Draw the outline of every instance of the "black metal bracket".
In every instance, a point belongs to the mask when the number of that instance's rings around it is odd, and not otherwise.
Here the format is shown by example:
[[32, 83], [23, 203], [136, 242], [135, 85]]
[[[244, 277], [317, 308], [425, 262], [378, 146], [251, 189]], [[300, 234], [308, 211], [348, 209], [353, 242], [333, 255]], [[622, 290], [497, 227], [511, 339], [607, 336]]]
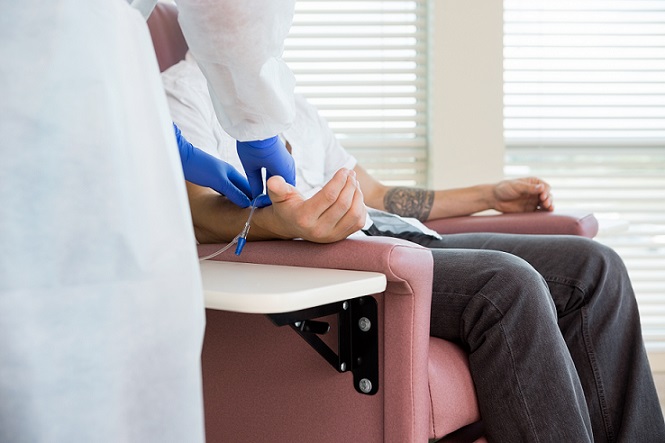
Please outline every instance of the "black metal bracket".
[[[361, 394], [372, 395], [377, 394], [379, 386], [377, 301], [372, 297], [366, 296], [320, 306], [303, 310], [277, 314], [267, 314], [273, 323], [279, 326], [289, 325], [327, 361], [339, 372], [352, 371], [355, 389]], [[338, 319], [338, 353], [334, 352], [319, 336], [328, 332], [330, 328], [329, 323], [313, 320], [322, 317], [336, 314]]]

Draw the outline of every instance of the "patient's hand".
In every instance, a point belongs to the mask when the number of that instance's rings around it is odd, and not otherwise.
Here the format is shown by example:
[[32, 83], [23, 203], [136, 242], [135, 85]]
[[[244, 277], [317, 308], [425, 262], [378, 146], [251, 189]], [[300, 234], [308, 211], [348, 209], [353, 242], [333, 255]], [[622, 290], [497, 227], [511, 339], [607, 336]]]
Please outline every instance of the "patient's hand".
[[553, 198], [550, 192], [550, 186], [547, 182], [535, 177], [500, 181], [493, 187], [493, 195], [494, 201], [493, 208], [501, 212], [507, 213], [522, 212], [530, 212], [539, 210], [546, 211], [551, 211], [554, 209], [553, 202]]
[[343, 239], [362, 228], [365, 222], [366, 210], [360, 188], [355, 176], [355, 172], [347, 169], [340, 169], [328, 183], [316, 194], [307, 200], [292, 186], [288, 184], [279, 176], [271, 177], [266, 184], [273, 205], [262, 209], [255, 214], [255, 219], [259, 229], [266, 229], [284, 238], [302, 238], [313, 242], [328, 243]]

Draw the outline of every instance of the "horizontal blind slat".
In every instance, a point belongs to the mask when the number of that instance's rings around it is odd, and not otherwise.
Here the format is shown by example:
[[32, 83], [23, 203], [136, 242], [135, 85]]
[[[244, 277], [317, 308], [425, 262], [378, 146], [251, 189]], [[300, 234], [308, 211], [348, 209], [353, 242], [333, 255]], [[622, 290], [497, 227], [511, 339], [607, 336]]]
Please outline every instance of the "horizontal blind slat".
[[[632, 280], [640, 308], [645, 339], [649, 348], [665, 350], [665, 173], [665, 2], [661, 0], [642, 1], [638, 0], [562, 0], [555, 2], [540, 0], [504, 0], [504, 39], [506, 175], [539, 175], [552, 183], [557, 209], [580, 208], [595, 212], [600, 221], [601, 231], [596, 239], [615, 249], [624, 259]], [[603, 226], [615, 228], [603, 231]]]
[[296, 3], [295, 16], [289, 36], [285, 42], [283, 58], [292, 69], [296, 78], [296, 91], [309, 99], [320, 111], [342, 144], [380, 181], [410, 185], [424, 185], [427, 181], [427, 20], [427, 0], [376, 0], [358, 1], [304, 0]]
[[[552, 184], [557, 210], [564, 212], [568, 209], [581, 209], [594, 212], [600, 221], [601, 231], [596, 240], [610, 246], [623, 258], [629, 272], [642, 314], [642, 322], [645, 339], [648, 349], [665, 348], [665, 318], [662, 314], [665, 310], [665, 143], [648, 147], [626, 145], [622, 147], [585, 146], [572, 143], [568, 145], [526, 146], [506, 145], [506, 176], [513, 177], [529, 174], [542, 177]], [[619, 222], [620, 229], [603, 233], [603, 225]]]

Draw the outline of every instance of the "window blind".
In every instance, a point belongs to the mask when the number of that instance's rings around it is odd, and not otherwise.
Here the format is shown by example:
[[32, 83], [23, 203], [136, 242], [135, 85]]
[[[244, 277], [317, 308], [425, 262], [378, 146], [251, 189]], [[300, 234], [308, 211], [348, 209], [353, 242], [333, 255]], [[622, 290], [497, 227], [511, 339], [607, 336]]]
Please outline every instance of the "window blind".
[[553, 184], [558, 209], [579, 208], [593, 211], [602, 223], [598, 240], [614, 248], [624, 259], [632, 279], [640, 308], [645, 339], [650, 351], [665, 351], [665, 0], [588, 0], [566, 1], [504, 0], [504, 132], [506, 144], [506, 176], [539, 175]]
[[369, 172], [386, 184], [414, 186], [426, 184], [427, 157], [427, 0], [402, 1], [398, 0], [336, 1], [325, 0], [299, 0], [296, 4], [294, 22], [285, 44], [284, 58], [294, 73], [297, 81], [296, 91], [309, 99], [327, 120], [343, 146], [348, 149]]

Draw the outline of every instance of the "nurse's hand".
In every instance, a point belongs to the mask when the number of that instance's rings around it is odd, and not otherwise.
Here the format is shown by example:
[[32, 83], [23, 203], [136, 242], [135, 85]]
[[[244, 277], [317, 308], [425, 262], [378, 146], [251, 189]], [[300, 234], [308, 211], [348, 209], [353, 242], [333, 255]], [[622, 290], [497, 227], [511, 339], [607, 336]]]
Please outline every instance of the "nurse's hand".
[[[269, 139], [257, 141], [237, 142], [237, 149], [238, 155], [242, 163], [250, 185], [252, 199], [263, 193], [264, 189], [262, 173], [262, 168], [266, 168], [266, 181], [274, 176], [280, 176], [290, 185], [295, 186], [295, 180], [296, 176], [294, 160], [279, 137], [275, 136]], [[258, 207], [270, 205], [270, 199], [266, 197], [262, 197], [257, 202]]]
[[198, 185], [211, 188], [224, 195], [232, 202], [243, 208], [250, 206], [250, 188], [247, 179], [231, 165], [195, 147], [182, 136], [180, 129], [173, 123], [174, 128], [184, 174], [186, 180]]
[[292, 186], [288, 184], [280, 177], [272, 177], [267, 184], [268, 192], [273, 204], [256, 213], [254, 217], [256, 228], [255, 235], [265, 228], [283, 238], [300, 238], [314, 242], [327, 243], [338, 241], [363, 228], [366, 218], [366, 211], [361, 190], [353, 170], [340, 169], [326, 185], [316, 194], [307, 200]]

